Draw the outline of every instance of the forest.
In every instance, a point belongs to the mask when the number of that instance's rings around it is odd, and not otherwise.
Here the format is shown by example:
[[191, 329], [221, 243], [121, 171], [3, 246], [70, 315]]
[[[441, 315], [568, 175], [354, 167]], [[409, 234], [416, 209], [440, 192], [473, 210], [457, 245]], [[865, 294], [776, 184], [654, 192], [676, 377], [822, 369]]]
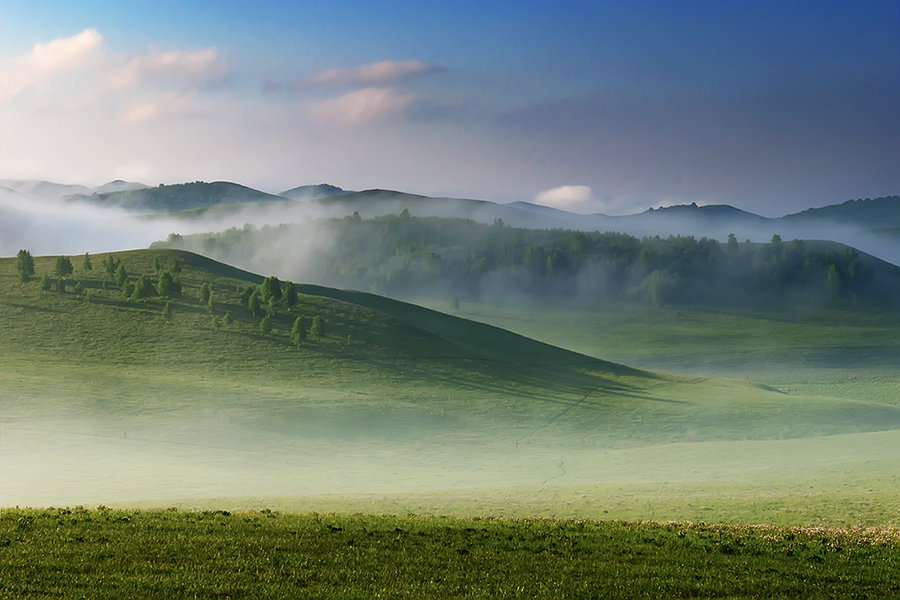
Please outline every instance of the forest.
[[530, 301], [575, 303], [634, 302], [673, 306], [776, 307], [790, 301], [818, 305], [889, 305], [896, 302], [899, 279], [897, 269], [840, 244], [818, 241], [784, 241], [776, 233], [767, 244], [738, 240], [731, 234], [726, 242], [689, 236], [649, 237], [639, 238], [622, 233], [524, 229], [506, 226], [499, 218], [491, 225], [464, 219], [411, 217], [405, 212], [366, 220], [356, 214], [340, 219], [324, 219], [305, 224], [234, 228], [222, 232], [183, 236], [172, 233], [167, 240], [154, 243], [154, 247], [182, 248], [249, 269], [258, 268], [255, 258], [279, 256], [279, 276], [403, 298], [442, 297], [496, 302], [528, 297]]

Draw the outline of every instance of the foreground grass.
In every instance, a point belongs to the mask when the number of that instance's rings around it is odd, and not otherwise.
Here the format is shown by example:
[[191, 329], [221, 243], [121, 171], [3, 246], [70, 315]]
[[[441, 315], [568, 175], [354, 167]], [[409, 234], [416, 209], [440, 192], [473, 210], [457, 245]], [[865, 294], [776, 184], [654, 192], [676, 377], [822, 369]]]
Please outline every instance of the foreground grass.
[[465, 519], [347, 515], [206, 512], [123, 511], [98, 509], [3, 510], [0, 522], [0, 598], [197, 598], [372, 597], [673, 598], [706, 597], [747, 598], [827, 597], [882, 598], [900, 594], [900, 533], [895, 530], [841, 530], [582, 521]]

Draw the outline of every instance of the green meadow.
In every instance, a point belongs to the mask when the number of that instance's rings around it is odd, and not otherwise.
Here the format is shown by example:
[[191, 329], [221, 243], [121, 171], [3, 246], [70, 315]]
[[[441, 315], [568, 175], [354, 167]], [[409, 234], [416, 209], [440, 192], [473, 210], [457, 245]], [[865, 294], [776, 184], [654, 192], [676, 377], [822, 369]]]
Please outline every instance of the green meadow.
[[296, 515], [264, 511], [233, 513], [224, 510], [191, 512], [111, 510], [103, 507], [95, 510], [74, 509], [6, 510], [0, 519], [0, 598], [75, 598], [241, 598], [379, 598], [467, 597], [490, 598], [797, 598], [883, 598], [900, 594], [900, 556], [896, 532], [609, 522], [528, 519], [512, 520], [320, 514]]
[[[266, 310], [252, 311], [245, 300], [247, 285], [261, 286], [264, 278], [181, 250], [117, 252], [132, 284], [144, 273], [155, 285], [167, 265], [179, 261], [181, 296], [127, 299], [102, 271], [100, 254], [87, 272], [77, 256], [63, 291], [41, 289], [40, 278], [53, 270], [57, 257], [36, 257], [32, 281], [20, 283], [12, 259], [0, 259], [0, 506], [0, 517], [0, 597], [279, 597], [302, 596], [643, 597], [881, 597], [898, 591], [896, 533], [900, 523], [900, 406], [895, 362], [900, 328], [896, 314], [817, 311], [787, 315], [729, 312], [619, 309], [595, 312], [472, 305], [450, 314], [361, 292], [298, 284], [296, 305], [271, 304], [271, 330], [259, 327]], [[297, 318], [306, 333], [318, 316], [325, 332], [298, 340], [290, 335]], [[204, 284], [211, 290], [212, 303], [200, 299]], [[115, 506], [98, 510], [45, 507]]]

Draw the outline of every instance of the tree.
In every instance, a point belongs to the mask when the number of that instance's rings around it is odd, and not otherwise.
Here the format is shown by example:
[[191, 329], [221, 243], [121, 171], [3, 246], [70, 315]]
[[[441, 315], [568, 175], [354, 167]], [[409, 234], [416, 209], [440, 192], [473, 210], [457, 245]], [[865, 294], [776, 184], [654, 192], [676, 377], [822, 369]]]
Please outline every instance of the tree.
[[199, 293], [199, 298], [203, 304], [208, 303], [211, 296], [211, 288], [208, 283], [204, 282], [201, 286]]
[[15, 266], [20, 282], [25, 283], [29, 280], [30, 276], [34, 274], [34, 261], [30, 251], [21, 248], [18, 252]]
[[158, 255], [154, 255], [152, 261], [152, 268], [154, 269], [154, 273], [159, 274], [159, 273], [161, 269], [161, 263], [160, 256]]
[[172, 317], [172, 310], [170, 302], [167, 301], [163, 309], [162, 314], [166, 322], [170, 322]]
[[59, 256], [56, 261], [54, 273], [57, 277], [62, 276], [68, 275], [73, 273], [73, 266], [69, 258], [65, 256]]
[[261, 304], [259, 291], [257, 289], [253, 289], [248, 299], [248, 309], [253, 316], [257, 315], [261, 308]]
[[272, 332], [272, 322], [270, 317], [267, 315], [261, 320], [259, 329], [262, 334], [267, 335]]
[[292, 283], [292, 282], [285, 282], [284, 289], [283, 299], [286, 307], [289, 311], [297, 304], [298, 300], [298, 295]]
[[207, 303], [207, 313], [211, 315], [213, 314], [214, 310], [214, 305], [212, 293], [210, 291], [209, 297]]
[[115, 284], [120, 288], [124, 286], [128, 278], [128, 274], [124, 264], [118, 261], [118, 265], [115, 271], [114, 278]]
[[176, 281], [174, 275], [168, 271], [164, 271], [160, 276], [157, 288], [158, 295], [167, 298], [176, 295], [176, 287], [181, 287], [176, 285]]
[[52, 285], [50, 278], [48, 274], [44, 273], [41, 278], [40, 283], [40, 289], [43, 291], [49, 291]]
[[60, 293], [64, 293], [65, 291], [65, 280], [62, 276], [58, 276], [55, 283], [56, 291]]
[[273, 317], [276, 315], [277, 307], [275, 298], [269, 298], [267, 303], [266, 310], [268, 316]]
[[120, 266], [121, 262], [115, 255], [109, 253], [102, 261], [102, 265], [110, 281], [115, 281], [115, 277], [119, 266]]
[[835, 264], [830, 264], [826, 271], [825, 287], [827, 299], [830, 301], [836, 300], [840, 297], [841, 285], [840, 275]]
[[739, 253], [739, 244], [736, 237], [734, 233], [729, 233], [728, 238], [727, 244], [727, 248], [726, 252], [730, 260], [734, 260], [738, 257]]
[[136, 301], [145, 298], [153, 296], [155, 291], [150, 275], [144, 274], [136, 281], [131, 297], [131, 299]]
[[306, 332], [303, 326], [302, 317], [298, 316], [294, 321], [290, 335], [290, 339], [292, 343], [296, 345], [299, 349], [301, 343], [306, 336]]
[[311, 337], [318, 339], [324, 336], [324, 324], [323, 320], [320, 315], [317, 315], [313, 318], [309, 333]]
[[92, 271], [92, 262], [88, 253], [86, 252], [84, 255], [82, 263], [82, 271]]
[[281, 300], [282, 296], [282, 291], [280, 281], [274, 276], [264, 278], [261, 291], [261, 300], [268, 303], [270, 299]]

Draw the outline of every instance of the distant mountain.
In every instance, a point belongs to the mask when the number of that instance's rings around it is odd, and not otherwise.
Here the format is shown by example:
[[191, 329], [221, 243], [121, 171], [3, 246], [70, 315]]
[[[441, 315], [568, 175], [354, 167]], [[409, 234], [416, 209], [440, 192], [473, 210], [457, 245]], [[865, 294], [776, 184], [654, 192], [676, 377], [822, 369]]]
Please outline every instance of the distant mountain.
[[81, 185], [73, 185], [61, 184], [40, 180], [0, 180], [0, 186], [10, 189], [24, 195], [39, 199], [48, 200], [59, 199], [67, 195], [80, 194], [89, 194], [92, 192], [91, 188]]
[[817, 208], [812, 208], [780, 218], [784, 222], [795, 222], [812, 223], [824, 221], [831, 221], [835, 223], [846, 224], [850, 223], [873, 229], [894, 228], [900, 227], [900, 196], [896, 195], [871, 199], [863, 199], [849, 200], [844, 203]]
[[68, 200], [80, 200], [107, 206], [113, 206], [138, 211], [163, 212], [173, 212], [224, 205], [230, 205], [260, 202], [285, 201], [282, 197], [270, 194], [231, 182], [198, 182], [170, 185], [160, 185], [154, 188], [127, 189], [122, 191], [67, 196]]
[[309, 200], [333, 196], [348, 193], [348, 191], [336, 186], [325, 183], [314, 185], [302, 185], [280, 193], [279, 195], [294, 200]]
[[93, 193], [101, 194], [125, 191], [130, 191], [148, 188], [148, 186], [142, 183], [134, 182], [129, 182], [121, 180], [115, 180], [94, 188]]

